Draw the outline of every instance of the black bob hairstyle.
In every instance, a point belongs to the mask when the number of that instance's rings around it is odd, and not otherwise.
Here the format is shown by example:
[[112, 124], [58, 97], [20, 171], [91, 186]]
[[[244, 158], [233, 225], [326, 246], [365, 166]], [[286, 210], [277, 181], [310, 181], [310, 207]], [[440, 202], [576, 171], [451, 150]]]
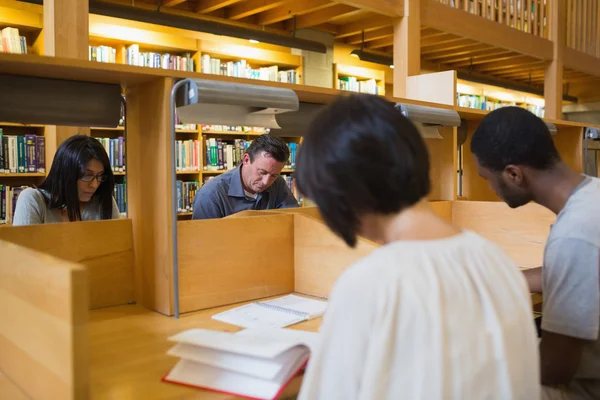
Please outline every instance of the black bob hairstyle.
[[286, 162], [289, 157], [289, 149], [286, 143], [283, 139], [267, 134], [263, 134], [254, 139], [246, 151], [250, 157], [250, 162], [254, 162], [255, 156], [261, 152], [264, 151], [270, 155], [278, 162]]
[[483, 118], [473, 134], [470, 147], [471, 151], [477, 158], [481, 166], [496, 172], [503, 171], [509, 164], [527, 166], [539, 170], [551, 169], [560, 161], [560, 157], [548, 128], [542, 119], [522, 107], [511, 106], [497, 109], [491, 112]]
[[115, 182], [109, 158], [103, 146], [97, 139], [84, 135], [77, 134], [68, 138], [59, 146], [53, 160], [51, 168], [47, 177], [38, 187], [46, 192], [50, 196], [45, 196], [48, 207], [53, 208], [62, 208], [66, 207], [69, 221], [77, 221], [81, 220], [80, 204], [78, 192], [78, 181], [83, 175], [90, 160], [97, 159], [103, 166], [106, 180], [99, 185], [94, 195], [99, 201], [101, 214], [101, 219], [112, 219], [113, 195]]
[[316, 203], [327, 225], [351, 247], [355, 247], [360, 226], [360, 217], [365, 214], [389, 214], [396, 213], [415, 204], [428, 195], [430, 188], [428, 149], [416, 126], [394, 108], [393, 104], [379, 96], [363, 94], [340, 97], [320, 111], [310, 125], [297, 155], [296, 164], [297, 186], [300, 192]]

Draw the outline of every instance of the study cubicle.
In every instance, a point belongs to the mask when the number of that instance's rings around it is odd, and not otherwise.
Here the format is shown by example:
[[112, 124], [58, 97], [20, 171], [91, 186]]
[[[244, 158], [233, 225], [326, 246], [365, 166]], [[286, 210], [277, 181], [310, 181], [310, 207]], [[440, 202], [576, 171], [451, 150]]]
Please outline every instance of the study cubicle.
[[[157, 313], [132, 302], [136, 296], [114, 295], [113, 288], [128, 294], [136, 284], [135, 266], [130, 245], [119, 246], [111, 241], [128, 243], [132, 235], [131, 220], [82, 222], [28, 227], [6, 227], [0, 229], [3, 259], [12, 261], [0, 263], [2, 303], [16, 306], [5, 312], [0, 329], [3, 340], [2, 349], [12, 349], [10, 358], [0, 355], [0, 371], [31, 398], [45, 398], [47, 393], [61, 393], [60, 398], [91, 398], [83, 394], [87, 389], [93, 398], [103, 399], [126, 395], [133, 398], [159, 392], [164, 398], [226, 398], [213, 393], [161, 382], [176, 360], [166, 354], [169, 336], [192, 327], [235, 331], [240, 328], [210, 319], [218, 312], [241, 303], [291, 293], [326, 298], [336, 280], [349, 265], [376, 249], [378, 245], [361, 238], [356, 249], [349, 249], [342, 240], [330, 232], [314, 208], [301, 208], [289, 210], [250, 211], [219, 220], [178, 221], [180, 271], [179, 278], [181, 315], [179, 319]], [[538, 266], [541, 262], [544, 242], [554, 215], [536, 204], [513, 210], [498, 202], [441, 201], [430, 203], [437, 214], [460, 227], [478, 232], [506, 250], [519, 266]], [[29, 363], [39, 364], [41, 378], [32, 386], [22, 371]], [[319, 319], [298, 324], [295, 329], [318, 330]], [[49, 343], [57, 335], [61, 335], [61, 342], [51, 348]], [[38, 341], [41, 332], [49, 336], [46, 342]], [[97, 237], [110, 245], [104, 248], [98, 245]], [[52, 361], [67, 356], [71, 363]], [[53, 240], [57, 243], [57, 247], [42, 245]]]
[[[325, 298], [344, 269], [377, 248], [377, 244], [361, 239], [356, 249], [350, 249], [323, 224], [315, 208], [246, 212], [219, 220], [178, 220], [172, 216], [172, 176], [169, 171], [172, 159], [168, 105], [173, 81], [198, 74], [40, 57], [0, 54], [0, 73], [21, 74], [58, 79], [70, 79], [122, 85], [127, 88], [128, 219], [20, 227], [0, 227], [1, 258], [0, 304], [15, 304], [15, 308], [3, 307], [0, 328], [0, 399], [7, 380], [34, 400], [49, 397], [65, 399], [146, 398], [150, 397], [223, 399], [228, 397], [161, 382], [161, 378], [177, 361], [166, 355], [169, 336], [192, 326], [234, 331], [239, 328], [210, 319], [213, 314], [236, 304], [293, 292]], [[431, 155], [432, 185], [431, 204], [439, 215], [461, 227], [474, 230], [503, 247], [522, 268], [541, 265], [544, 242], [554, 217], [550, 212], [533, 204], [513, 211], [501, 202], [458, 201], [456, 178], [459, 133], [457, 127], [439, 127], [437, 139], [425, 139]], [[325, 104], [340, 94], [335, 90], [308, 87], [293, 88], [302, 101]], [[461, 118], [473, 125], [482, 114], [461, 110]], [[318, 330], [319, 319], [292, 327], [296, 329]], [[567, 142], [576, 144], [575, 125], [572, 135], [565, 124]], [[465, 168], [466, 181], [475, 182], [476, 171]], [[493, 200], [475, 191], [467, 200]], [[41, 377], [33, 383], [27, 378], [29, 369]], [[417, 84], [414, 98], [428, 94]], [[182, 316], [173, 319], [176, 302]], [[575, 144], [571, 145], [572, 158], [576, 160]], [[32, 255], [21, 257], [23, 247]], [[47, 341], [38, 340], [43, 331]], [[172, 260], [177, 259], [177, 275]], [[439, 108], [453, 109], [448, 103]], [[230, 78], [214, 77], [222, 82]], [[408, 99], [395, 99], [410, 104]]]

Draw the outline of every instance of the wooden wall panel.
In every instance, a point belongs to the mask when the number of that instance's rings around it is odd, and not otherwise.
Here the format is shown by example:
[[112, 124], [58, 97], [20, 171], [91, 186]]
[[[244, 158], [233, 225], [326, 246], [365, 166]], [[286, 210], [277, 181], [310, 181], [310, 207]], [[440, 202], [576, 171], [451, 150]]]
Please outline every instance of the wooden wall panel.
[[333, 285], [344, 270], [355, 262], [372, 252], [379, 245], [361, 238], [356, 248], [352, 249], [347, 246], [345, 242], [330, 231], [325, 224], [316, 219], [303, 215], [295, 214], [294, 219], [294, 253], [295, 275], [295, 292], [322, 297], [328, 297]]
[[162, 78], [147, 83], [128, 88], [127, 97], [127, 171], [128, 213], [133, 222], [133, 231], [136, 259], [136, 298], [147, 308], [169, 315], [173, 314], [173, 298], [171, 277], [173, 266], [172, 221], [171, 206], [172, 206], [170, 165], [172, 160], [170, 133], [170, 119], [168, 111], [170, 106], [170, 93], [173, 83], [172, 78]]
[[555, 220], [555, 214], [540, 205], [532, 203], [516, 209], [510, 209], [504, 202], [489, 202], [455, 201], [452, 205], [452, 213], [453, 221], [457, 226], [474, 231], [503, 248], [516, 262], [521, 267], [538, 267], [542, 265], [544, 246], [550, 230], [550, 226]]
[[132, 233], [132, 221], [128, 219], [119, 220], [73, 222], [67, 223], [23, 226], [8, 226], [0, 228], [0, 240], [17, 244], [68, 261], [78, 263], [87, 267], [90, 284], [90, 295], [89, 304], [92, 309], [102, 307], [126, 304], [135, 301], [134, 288], [134, 251]]
[[430, 201], [439, 200], [454, 200], [456, 183], [455, 151], [456, 136], [454, 128], [440, 128], [439, 131], [443, 139], [424, 139], [428, 148], [430, 157], [430, 168], [431, 190], [429, 197]]
[[447, 222], [453, 223], [452, 216], [452, 209], [453, 201], [431, 201], [430, 205], [435, 213]]
[[470, 150], [470, 144], [473, 133], [478, 125], [478, 121], [468, 121], [468, 136], [463, 146], [463, 197], [472, 201], [501, 201], [485, 179], [479, 176], [473, 155]]
[[88, 274], [84, 267], [5, 241], [0, 241], [0, 308], [0, 370], [31, 399], [89, 399], [88, 372], [88, 343], [87, 324], [89, 311]]
[[187, 221], [178, 221], [179, 286], [180, 312], [188, 312], [276, 295], [289, 293], [294, 290], [294, 215], [270, 215], [245, 218], [231, 218]]
[[[468, 136], [463, 148], [463, 195], [467, 200], [476, 201], [501, 201], [491, 188], [486, 180], [479, 176], [473, 155], [470, 150], [470, 144], [473, 133], [477, 126], [477, 122], [473, 121], [468, 121]], [[583, 131], [581, 127], [575, 127], [563, 126], [558, 129], [558, 134], [552, 137], [563, 160], [572, 168], [579, 172], [583, 172]]]
[[579, 127], [561, 127], [558, 134], [553, 137], [556, 147], [565, 163], [578, 172], [583, 173], [583, 128]]

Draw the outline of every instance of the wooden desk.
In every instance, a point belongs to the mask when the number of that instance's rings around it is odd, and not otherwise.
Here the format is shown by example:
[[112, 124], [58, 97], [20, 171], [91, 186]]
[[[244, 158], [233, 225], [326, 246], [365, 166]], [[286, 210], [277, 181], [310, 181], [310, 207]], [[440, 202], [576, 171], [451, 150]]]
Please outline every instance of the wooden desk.
[[[242, 328], [211, 319], [212, 315], [245, 303], [241, 303], [182, 315], [180, 319], [165, 316], [136, 305], [117, 306], [90, 311], [90, 386], [91, 398], [95, 400], [170, 399], [184, 400], [189, 399], [223, 400], [235, 399], [236, 397], [209, 391], [200, 390], [179, 385], [162, 382], [161, 378], [175, 365], [177, 359], [166, 354], [167, 350], [174, 345], [166, 339], [170, 336], [190, 328], [203, 328], [235, 332]], [[27, 400], [27, 397], [4, 376], [0, 372], [0, 399]], [[317, 331], [321, 322], [320, 318], [288, 327], [310, 331]], [[299, 390], [302, 380], [299, 376], [288, 387], [282, 398], [295, 395]]]
[[[146, 310], [136, 305], [127, 305], [91, 311], [90, 315], [91, 373], [91, 387], [92, 399], [117, 399], [121, 400], [138, 399], [205, 399], [210, 400], [232, 399], [236, 397], [209, 391], [205, 391], [174, 384], [162, 382], [161, 378], [175, 365], [178, 359], [165, 354], [175, 344], [166, 340], [170, 336], [190, 328], [203, 328], [220, 330], [237, 331], [241, 328], [211, 319], [212, 315], [233, 307], [228, 306], [182, 315], [179, 320]], [[289, 328], [317, 331], [321, 318], [290, 326]], [[302, 379], [298, 378], [288, 389], [290, 393], [298, 391]]]
[[[193, 399], [212, 400], [236, 399], [239, 397], [162, 382], [161, 378], [175, 365], [178, 359], [165, 353], [175, 344], [166, 339], [182, 331], [193, 328], [203, 328], [235, 332], [242, 328], [211, 319], [212, 315], [245, 303], [225, 306], [183, 315], [177, 319], [148, 310], [138, 305], [128, 305], [111, 307], [90, 311], [90, 393], [93, 400], [135, 400], [139, 399], [166, 400], [174, 399], [181, 400]], [[0, 373], [0, 399], [28, 400], [15, 385]], [[316, 331], [320, 324], [321, 318], [294, 325], [288, 328]], [[298, 393], [302, 379], [298, 377], [288, 387], [282, 398], [292, 396]]]
[[[212, 315], [246, 303], [242, 303], [231, 306], [225, 306], [183, 315], [178, 319], [167, 317], [161, 314], [147, 310], [137, 305], [126, 305], [90, 311], [90, 339], [91, 387], [92, 399], [117, 399], [121, 400], [136, 399], [205, 399], [210, 400], [232, 399], [236, 397], [213, 392], [200, 390], [169, 383], [162, 382], [161, 378], [175, 365], [177, 359], [165, 353], [175, 344], [166, 340], [170, 336], [190, 328], [203, 328], [235, 332], [242, 328], [211, 319]], [[321, 318], [291, 326], [288, 328], [316, 331], [321, 323]], [[289, 386], [289, 392], [293, 393], [298, 391], [302, 379], [297, 379], [296, 383]]]

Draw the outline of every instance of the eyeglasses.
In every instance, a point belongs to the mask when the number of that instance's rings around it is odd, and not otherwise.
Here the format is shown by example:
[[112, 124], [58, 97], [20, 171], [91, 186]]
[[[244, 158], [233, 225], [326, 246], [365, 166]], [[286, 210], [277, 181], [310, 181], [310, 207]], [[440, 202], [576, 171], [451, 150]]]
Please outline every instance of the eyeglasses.
[[105, 182], [108, 178], [108, 176], [106, 174], [102, 173], [103, 174], [93, 175], [83, 175], [80, 179], [84, 182], [90, 182], [94, 179], [95, 179], [100, 183]]

